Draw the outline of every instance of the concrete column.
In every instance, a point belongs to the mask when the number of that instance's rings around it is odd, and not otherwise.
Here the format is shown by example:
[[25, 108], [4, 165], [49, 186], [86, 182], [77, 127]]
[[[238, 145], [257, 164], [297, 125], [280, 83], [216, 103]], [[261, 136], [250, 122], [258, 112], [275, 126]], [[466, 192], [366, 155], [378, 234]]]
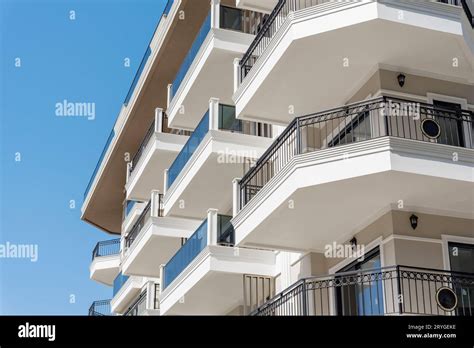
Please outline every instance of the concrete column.
[[211, 28], [219, 28], [220, 26], [220, 0], [211, 0]]
[[153, 190], [151, 193], [151, 216], [154, 217], [158, 217], [161, 215], [159, 214], [160, 208], [160, 191], [158, 190]]
[[162, 193], [166, 194], [167, 193], [168, 177], [169, 173], [169, 169], [165, 169], [164, 174], [164, 184], [163, 189], [164, 187], [164, 192]]
[[209, 209], [207, 213], [207, 237], [208, 245], [217, 245], [217, 220], [218, 210], [216, 209]]
[[240, 185], [239, 185], [241, 178], [234, 178], [232, 182], [233, 186], [233, 217], [235, 217], [238, 213], [240, 210]]
[[156, 108], [155, 111], [155, 132], [158, 133], [162, 133], [163, 131], [163, 120], [164, 112], [162, 108]]
[[240, 60], [239, 58], [235, 58], [233, 62], [234, 70], [234, 82], [233, 89], [234, 93], [236, 92], [239, 87], [241, 82], [240, 79]]
[[167, 89], [167, 107], [168, 109], [170, 105], [173, 98], [172, 91], [173, 84], [172, 86], [172, 84], [168, 84]]
[[210, 98], [209, 103], [209, 130], [218, 130], [219, 124], [219, 99], [217, 98]]
[[160, 297], [162, 293], [163, 293], [164, 289], [164, 268], [165, 266], [166, 265], [162, 264], [158, 267], [160, 267], [160, 280], [159, 285]]

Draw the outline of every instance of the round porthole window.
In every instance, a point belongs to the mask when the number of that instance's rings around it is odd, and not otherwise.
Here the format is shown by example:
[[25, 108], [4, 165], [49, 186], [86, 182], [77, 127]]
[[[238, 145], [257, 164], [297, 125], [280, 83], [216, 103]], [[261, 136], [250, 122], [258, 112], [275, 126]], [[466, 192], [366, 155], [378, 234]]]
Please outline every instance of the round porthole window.
[[456, 308], [458, 301], [457, 296], [454, 291], [450, 288], [446, 287], [439, 288], [436, 294], [436, 300], [439, 307], [445, 311], [452, 311]]
[[440, 126], [435, 120], [431, 119], [424, 119], [421, 124], [421, 128], [424, 135], [429, 138], [433, 139], [437, 139], [440, 135]]

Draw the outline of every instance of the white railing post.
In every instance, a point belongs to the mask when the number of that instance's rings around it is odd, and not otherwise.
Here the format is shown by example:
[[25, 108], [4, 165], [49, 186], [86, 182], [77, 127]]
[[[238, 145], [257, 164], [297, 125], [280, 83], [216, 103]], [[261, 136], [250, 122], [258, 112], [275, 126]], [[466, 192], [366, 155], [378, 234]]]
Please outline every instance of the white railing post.
[[208, 245], [217, 245], [217, 220], [218, 210], [216, 209], [209, 209], [207, 213], [207, 237]]
[[237, 91], [240, 85], [240, 60], [239, 58], [235, 58], [233, 62], [234, 70], [234, 82], [233, 89], [234, 93]]
[[233, 217], [235, 217], [238, 213], [240, 210], [240, 185], [239, 185], [241, 178], [234, 178], [232, 182], [233, 186]]
[[151, 217], [159, 217], [160, 205], [160, 191], [158, 190], [153, 190], [151, 193], [151, 199], [150, 212]]
[[156, 108], [155, 111], [155, 133], [162, 133], [163, 131], [163, 114], [164, 116], [163, 109], [161, 108]]
[[160, 272], [159, 287], [160, 297], [163, 292], [164, 288], [164, 268], [165, 266], [166, 265], [162, 264], [158, 267], [160, 267]]
[[210, 98], [209, 103], [209, 130], [218, 130], [219, 122], [219, 99], [217, 98]]
[[211, 28], [219, 28], [220, 26], [220, 0], [211, 0]]
[[167, 107], [168, 109], [170, 105], [173, 97], [172, 93], [172, 89], [173, 85], [172, 84], [168, 84], [167, 89]]
[[128, 162], [126, 168], [126, 182], [127, 184], [130, 178], [131, 170], [132, 166], [132, 162]]
[[169, 168], [165, 169], [164, 174], [164, 180], [163, 193], [166, 194], [167, 192], [168, 179], [169, 173], [169, 169], [167, 169]]
[[155, 293], [154, 288], [154, 282], [152, 281], [148, 281], [146, 285], [146, 310], [150, 310], [154, 309], [154, 297]]

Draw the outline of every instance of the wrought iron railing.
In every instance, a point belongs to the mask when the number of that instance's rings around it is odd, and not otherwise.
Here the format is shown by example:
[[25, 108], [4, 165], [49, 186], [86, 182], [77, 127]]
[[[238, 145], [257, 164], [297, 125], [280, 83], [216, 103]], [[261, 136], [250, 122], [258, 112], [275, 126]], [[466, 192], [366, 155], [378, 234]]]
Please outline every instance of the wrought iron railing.
[[92, 255], [92, 260], [93, 260], [97, 257], [116, 255], [120, 253], [120, 239], [113, 239], [115, 240], [102, 241], [97, 243], [93, 250]]
[[457, 110], [406, 100], [384, 97], [352, 104], [330, 110], [295, 118], [283, 133], [278, 137], [257, 162], [244, 176], [240, 182], [240, 200], [242, 208], [285, 166], [296, 156], [301, 154], [386, 136], [396, 137], [419, 141], [469, 148], [474, 148], [473, 125], [474, 112], [464, 110]]
[[[240, 63], [240, 81], [243, 81], [259, 58], [263, 53], [275, 35], [288, 17], [289, 13], [329, 2], [334, 0], [279, 0], [272, 12], [261, 28], [256, 37], [241, 60]], [[474, 27], [474, 19], [472, 15], [472, 11], [469, 6], [466, 0], [433, 0], [436, 1], [446, 3], [458, 6], [462, 6], [473, 27]]]
[[110, 316], [111, 314], [110, 300], [111, 299], [107, 300], [94, 301], [90, 307], [88, 313], [89, 316]]
[[131, 175], [137, 166], [150, 140], [154, 134], [155, 132], [155, 120], [153, 120], [152, 124], [151, 124], [146, 133], [136, 153], [132, 159], [131, 163], [129, 167], [129, 176]]
[[251, 315], [265, 316], [333, 315], [350, 316], [389, 315], [455, 315], [470, 316], [474, 315], [474, 274], [403, 266], [394, 266], [379, 269], [338, 273], [326, 276], [306, 278], [299, 281], [254, 311]]
[[146, 310], [146, 304], [147, 292], [145, 289], [134, 302], [127, 310], [124, 314], [124, 316], [138, 316], [143, 315]]
[[[144, 209], [136, 222], [133, 226], [130, 231], [125, 238], [125, 244], [127, 248], [131, 247], [142, 231], [144, 227], [152, 215], [151, 208], [151, 199]], [[163, 217], [163, 196], [164, 195], [160, 194], [158, 200], [159, 204], [158, 213], [157, 211], [158, 217]]]

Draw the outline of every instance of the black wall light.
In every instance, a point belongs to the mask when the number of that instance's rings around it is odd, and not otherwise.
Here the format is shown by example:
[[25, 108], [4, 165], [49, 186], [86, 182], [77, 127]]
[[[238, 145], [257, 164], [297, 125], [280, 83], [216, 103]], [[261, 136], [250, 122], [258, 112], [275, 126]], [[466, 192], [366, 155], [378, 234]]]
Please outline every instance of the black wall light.
[[405, 84], [406, 78], [407, 77], [403, 74], [399, 74], [397, 77], [399, 85], [403, 88]]
[[411, 227], [415, 230], [417, 228], [418, 224], [418, 216], [417, 216], [414, 214], [413, 213], [410, 217], [410, 221]]
[[356, 250], [355, 249], [357, 246], [357, 240], [355, 237], [351, 239], [350, 242], [352, 249], [352, 250]]

